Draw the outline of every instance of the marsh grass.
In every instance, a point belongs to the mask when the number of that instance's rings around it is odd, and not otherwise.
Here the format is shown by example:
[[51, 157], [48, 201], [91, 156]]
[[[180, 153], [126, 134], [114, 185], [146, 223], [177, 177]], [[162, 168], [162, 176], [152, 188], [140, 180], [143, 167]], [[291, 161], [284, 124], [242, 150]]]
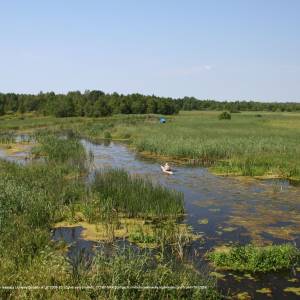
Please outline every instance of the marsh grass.
[[136, 150], [143, 153], [166, 157], [211, 167], [212, 171], [218, 174], [229, 175], [280, 177], [294, 179], [300, 179], [300, 152], [297, 141], [300, 135], [300, 124], [299, 113], [260, 113], [261, 118], [257, 118], [257, 112], [244, 112], [234, 115], [229, 123], [227, 120], [217, 120], [218, 112], [198, 112], [182, 112], [177, 116], [170, 118], [166, 124], [161, 125], [158, 121], [158, 116], [146, 115], [115, 116], [107, 118], [63, 118], [43, 117], [25, 113], [23, 121], [16, 115], [1, 117], [0, 130], [6, 132], [46, 130], [50, 132], [63, 132], [71, 130], [79, 137], [83, 137], [95, 142], [102, 140], [105, 136], [105, 132], [109, 132], [112, 139], [129, 140]]
[[67, 138], [55, 135], [50, 134], [40, 134], [36, 136], [39, 145], [33, 149], [33, 153], [35, 157], [44, 157], [49, 163], [56, 164], [64, 164], [69, 166], [78, 170], [84, 171], [86, 166], [87, 159], [87, 155], [84, 148], [80, 142], [76, 137], [71, 137]]
[[5, 144], [14, 143], [15, 141], [15, 135], [13, 131], [0, 131], [0, 144]]
[[300, 250], [291, 244], [284, 244], [282, 245], [273, 245], [261, 247], [252, 245], [241, 246], [237, 246], [230, 248], [225, 251], [215, 251], [208, 254], [208, 258], [212, 261], [214, 265], [218, 268], [237, 271], [245, 271], [254, 273], [259, 272], [265, 272], [287, 270], [300, 264]]
[[139, 126], [138, 130], [126, 128], [126, 132], [130, 130], [134, 147], [140, 152], [155, 154], [161, 156], [179, 159], [211, 167], [214, 172], [227, 175], [258, 176], [275, 176], [300, 179], [300, 154], [297, 142], [300, 135], [300, 115], [284, 113], [280, 114], [262, 113], [263, 118], [256, 118], [254, 113], [242, 113], [232, 116], [232, 121], [218, 120], [216, 112], [184, 112], [173, 118], [173, 122], [164, 124], [163, 130], [160, 124], [144, 124]]
[[106, 205], [107, 199], [111, 199], [111, 208], [130, 217], [139, 217], [143, 216], [160, 218], [169, 217], [176, 217], [183, 213], [183, 195], [180, 193], [155, 184], [150, 180], [128, 174], [127, 172], [121, 169], [109, 169], [96, 172], [94, 180], [92, 184], [92, 191], [99, 196], [99, 205]]
[[193, 269], [186, 265], [182, 264], [175, 260], [168, 260], [156, 259], [147, 253], [138, 253], [128, 250], [119, 250], [114, 259], [111, 257], [106, 257], [101, 254], [95, 257], [94, 266], [94, 272], [96, 272], [95, 281], [104, 285], [131, 286], [204, 286], [208, 289], [172, 290], [164, 289], [145, 290], [141, 289], [131, 290], [118, 290], [106, 291], [101, 295], [105, 295], [110, 299], [220, 299], [220, 295], [216, 292], [215, 287], [216, 283], [206, 275], [198, 273]]
[[[63, 220], [69, 214], [74, 220], [79, 217], [77, 213], [79, 209], [92, 220], [97, 219], [107, 224], [107, 231], [113, 231], [119, 224], [119, 211], [130, 216], [159, 217], [177, 216], [183, 212], [182, 195], [155, 185], [149, 181], [134, 177], [121, 170], [108, 170], [96, 174], [91, 191], [86, 185], [84, 177], [80, 176], [88, 159], [79, 141], [71, 134], [69, 138], [56, 136], [53, 132], [44, 132], [34, 135], [38, 142], [34, 151], [44, 159], [23, 166], [0, 159], [0, 273], [0, 286], [31, 285], [35, 286], [56, 285], [60, 286], [81, 285], [142, 285], [208, 285], [206, 290], [193, 289], [189, 290], [130, 290], [89, 290], [85, 291], [69, 290], [60, 291], [50, 290], [0, 290], [0, 298], [7, 299], [58, 299], [62, 298], [67, 299], [170, 299], [174, 298], [187, 299], [216, 299], [220, 297], [214, 281], [206, 274], [200, 274], [190, 267], [179, 261], [163, 259], [163, 254], [159, 258], [150, 257], [148, 253], [136, 252], [132, 253], [117, 251], [113, 257], [98, 253], [94, 259], [88, 261], [83, 255], [72, 261], [65, 258], [65, 248], [51, 241], [51, 229], [54, 223]], [[152, 242], [153, 236], [143, 235], [142, 241]], [[170, 238], [170, 229], [163, 233]]]

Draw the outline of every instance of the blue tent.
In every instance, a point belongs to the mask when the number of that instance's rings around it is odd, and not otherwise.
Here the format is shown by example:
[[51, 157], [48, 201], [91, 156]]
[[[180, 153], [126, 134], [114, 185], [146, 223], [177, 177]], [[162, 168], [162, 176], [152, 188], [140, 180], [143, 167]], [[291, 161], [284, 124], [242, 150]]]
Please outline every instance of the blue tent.
[[160, 123], [166, 123], [166, 119], [164, 118], [160, 118]]

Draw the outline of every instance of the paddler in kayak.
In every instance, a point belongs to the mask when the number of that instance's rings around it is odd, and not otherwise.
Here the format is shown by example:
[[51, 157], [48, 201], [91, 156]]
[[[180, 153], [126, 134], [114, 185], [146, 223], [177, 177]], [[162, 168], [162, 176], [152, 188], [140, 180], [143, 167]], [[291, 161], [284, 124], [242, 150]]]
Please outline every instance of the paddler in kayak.
[[164, 166], [165, 171], [172, 171], [171, 168], [167, 162], [166, 162]]

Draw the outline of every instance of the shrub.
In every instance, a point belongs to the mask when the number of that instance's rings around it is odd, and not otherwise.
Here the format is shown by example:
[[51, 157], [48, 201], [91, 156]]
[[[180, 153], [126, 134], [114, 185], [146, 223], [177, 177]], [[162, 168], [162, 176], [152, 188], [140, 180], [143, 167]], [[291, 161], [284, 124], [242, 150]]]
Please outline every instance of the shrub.
[[231, 117], [230, 113], [229, 113], [225, 111], [226, 112], [223, 112], [218, 116], [219, 120], [230, 120], [231, 118]]
[[106, 131], [104, 133], [104, 138], [107, 139], [111, 139], [112, 137], [110, 132]]

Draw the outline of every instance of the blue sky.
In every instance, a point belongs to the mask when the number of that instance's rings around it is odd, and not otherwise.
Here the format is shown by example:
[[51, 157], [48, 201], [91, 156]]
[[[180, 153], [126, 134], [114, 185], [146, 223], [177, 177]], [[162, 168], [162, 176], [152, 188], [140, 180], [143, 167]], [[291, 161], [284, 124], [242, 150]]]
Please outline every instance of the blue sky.
[[34, 93], [41, 91], [66, 92], [70, 90], [100, 89], [106, 92], [130, 93], [134, 92], [176, 97], [191, 96], [221, 100], [234, 99], [272, 101], [300, 101], [300, 0], [268, 0], [170, 1], [166, 0], [136, 1], [127, 0], [113, 1], [68, 1], [64, 0], [34, 1], [0, 0], [0, 91]]

